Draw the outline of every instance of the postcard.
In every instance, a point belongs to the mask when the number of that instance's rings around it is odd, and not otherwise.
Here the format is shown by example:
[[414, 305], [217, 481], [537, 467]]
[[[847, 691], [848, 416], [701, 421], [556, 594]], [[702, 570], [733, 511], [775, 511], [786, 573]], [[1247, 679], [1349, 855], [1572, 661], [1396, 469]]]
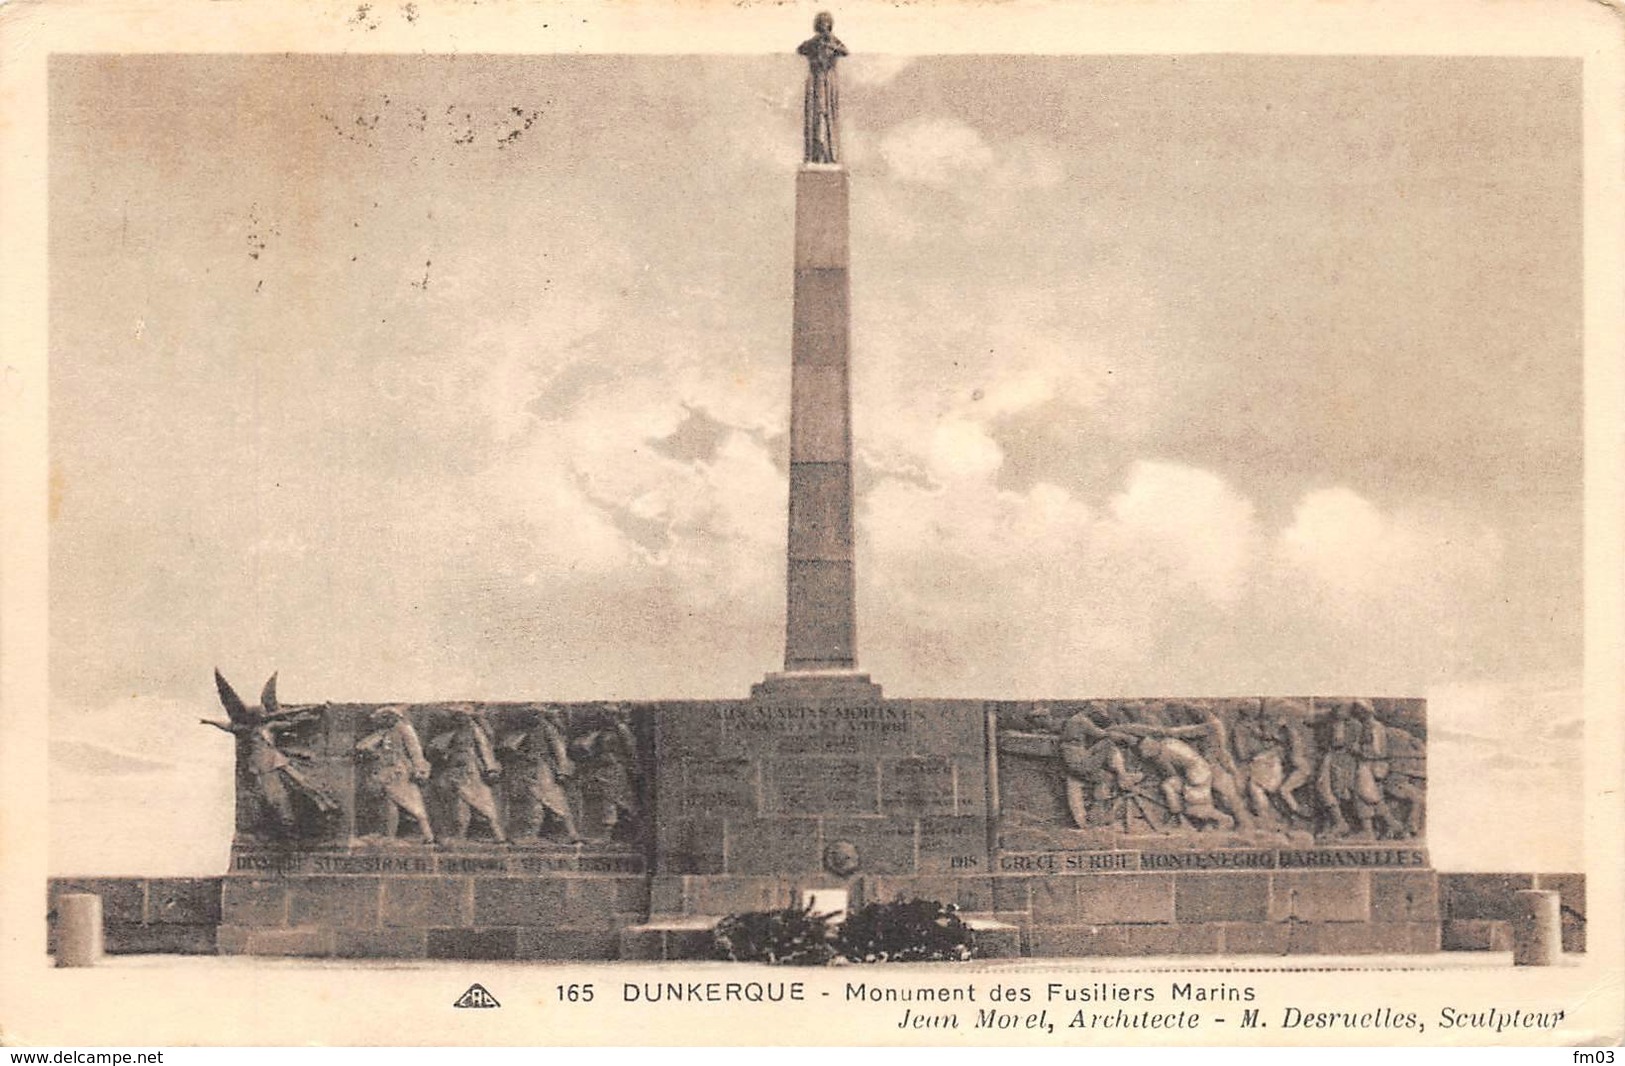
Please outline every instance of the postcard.
[[3, 188], [3, 639], [4, 1040], [16, 1044], [1612, 1045], [1621, 1039], [1621, 50], [1617, 12], [1585, 3], [1224, 5], [263, 3], [145, 5], [124, 0], [0, 9]]

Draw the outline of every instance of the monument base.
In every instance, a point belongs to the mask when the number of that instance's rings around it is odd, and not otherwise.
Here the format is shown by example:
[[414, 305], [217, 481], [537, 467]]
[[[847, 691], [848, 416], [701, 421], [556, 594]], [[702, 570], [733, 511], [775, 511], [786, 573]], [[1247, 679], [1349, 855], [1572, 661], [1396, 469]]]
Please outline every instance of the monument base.
[[221, 920], [216, 939], [220, 954], [291, 956], [604, 960], [617, 958], [619, 930], [642, 921], [648, 912], [648, 882], [641, 855], [571, 846], [507, 847], [472, 842], [456, 848], [431, 848], [413, 844], [307, 849], [235, 848], [231, 872], [221, 885]]
[[1025, 954], [1040, 957], [1174, 955], [1421, 954], [1441, 950], [1440, 880], [1420, 848], [1362, 846], [1210, 851], [1149, 851], [1002, 853], [996, 856], [991, 886], [996, 916], [1021, 928]]
[[1014, 958], [1023, 955], [1022, 928], [993, 914], [993, 899], [988, 876], [863, 876], [843, 878], [826, 872], [792, 879], [781, 876], [658, 875], [652, 879], [650, 920], [623, 930], [620, 942], [621, 958], [649, 960], [705, 959], [712, 957], [712, 931], [725, 914], [784, 909], [824, 890], [836, 889], [846, 893], [848, 913], [871, 903], [923, 899], [956, 904], [964, 921], [975, 931], [979, 958]]
[[[714, 930], [721, 917], [712, 915], [658, 915], [644, 923], [623, 929], [619, 945], [621, 960], [672, 961], [712, 959]], [[989, 915], [961, 915], [974, 934], [978, 959], [1017, 958], [1022, 956], [1022, 935], [1019, 927]]]
[[[1372, 871], [1365, 888], [1370, 921], [1269, 921], [1241, 920], [1201, 922], [1188, 942], [1166, 932], [1177, 923], [1110, 921], [1094, 909], [1095, 925], [1082, 925], [1082, 917], [1052, 916], [1035, 937], [1034, 907], [1049, 910], [1057, 890], [1035, 890], [1032, 873], [955, 878], [951, 891], [937, 878], [881, 878], [872, 887], [863, 879], [868, 898], [896, 898], [877, 893], [892, 892], [958, 901], [963, 909], [987, 908], [995, 893], [1006, 910], [993, 916], [1010, 928], [1000, 939], [1026, 954], [1034, 947], [1058, 952], [1066, 939], [1123, 955], [1142, 945], [1147, 953], [1173, 939], [1172, 953], [1287, 954], [1362, 954], [1366, 942], [1404, 943], [1406, 936], [1394, 926], [1427, 921], [1429, 880], [1427, 870]], [[55, 944], [57, 897], [70, 892], [92, 892], [103, 897], [107, 951], [111, 954], [214, 954], [225, 878], [111, 878], [53, 878], [48, 887], [48, 950]], [[1510, 952], [1516, 891], [1532, 887], [1558, 891], [1562, 902], [1564, 952], [1586, 951], [1586, 881], [1584, 873], [1440, 873], [1433, 880], [1443, 951]], [[659, 915], [633, 918], [617, 937], [620, 959], [695, 958], [707, 946], [717, 915]], [[681, 878], [676, 889], [699, 900], [716, 898], [715, 888]], [[293, 928], [281, 925], [241, 927], [227, 938], [241, 954], [248, 933]], [[514, 957], [542, 943], [535, 935], [514, 933]], [[1187, 911], [1202, 894], [1217, 891], [1194, 883], [1184, 888]], [[1412, 927], [1423, 953], [1431, 952], [1431, 930]], [[1291, 884], [1271, 884], [1269, 896], [1291, 898]], [[261, 954], [280, 954], [265, 937], [258, 944]], [[1086, 896], [1079, 883], [1084, 875], [1072, 875], [1079, 905]], [[1248, 889], [1233, 887], [1225, 896], [1237, 902]], [[980, 913], [965, 916], [986, 943], [979, 927]], [[1088, 907], [1099, 908], [1098, 897], [1090, 891]], [[740, 900], [788, 898], [757, 894]], [[1176, 919], [1181, 889], [1173, 887]], [[353, 929], [345, 934], [346, 943], [355, 944]], [[334, 929], [333, 955], [341, 940]], [[671, 886], [662, 901], [669, 906]]]
[[770, 673], [762, 681], [752, 686], [751, 699], [757, 702], [788, 703], [831, 702], [864, 704], [882, 702], [882, 687], [871, 681], [868, 673], [840, 670], [817, 670], [813, 671], [790, 671]]

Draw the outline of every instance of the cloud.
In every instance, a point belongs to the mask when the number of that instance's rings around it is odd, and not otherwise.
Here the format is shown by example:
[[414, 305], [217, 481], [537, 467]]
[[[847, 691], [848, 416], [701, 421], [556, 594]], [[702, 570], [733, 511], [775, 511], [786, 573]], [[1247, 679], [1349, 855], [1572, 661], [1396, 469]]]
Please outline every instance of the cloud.
[[1347, 590], [1363, 588], [1380, 556], [1400, 550], [1403, 546], [1391, 540], [1388, 524], [1373, 504], [1347, 488], [1336, 488], [1311, 492], [1297, 504], [1294, 521], [1281, 535], [1281, 551], [1290, 562], [1331, 585]]
[[1488, 744], [1532, 762], [1551, 757], [1554, 753], [1577, 748], [1583, 739], [1583, 689], [1573, 680], [1562, 675], [1539, 675], [1437, 685], [1428, 691], [1431, 725], [1452, 738], [1461, 737], [1470, 744]]
[[[50, 868], [57, 875], [218, 875], [226, 866], [234, 809], [234, 745], [227, 735], [197, 723], [200, 716], [220, 713], [213, 699], [184, 700], [138, 697], [97, 705], [53, 703], [50, 746]], [[207, 676], [200, 678], [200, 692], [213, 696]]]
[[858, 86], [880, 86], [888, 84], [917, 61], [915, 57], [906, 55], [861, 53], [844, 59], [841, 64], [842, 74]]
[[914, 119], [890, 128], [880, 136], [876, 148], [891, 177], [903, 183], [946, 189], [955, 188], [968, 195], [982, 198], [991, 190], [1016, 190], [1053, 188], [1066, 178], [1066, 169], [1060, 154], [1047, 144], [1030, 136], [991, 140], [958, 118], [935, 116]]
[[938, 479], [950, 480], [990, 477], [1002, 463], [1002, 452], [981, 423], [966, 418], [951, 418], [938, 425], [931, 437], [928, 467]]
[[950, 186], [963, 175], [980, 173], [990, 168], [995, 162], [994, 153], [979, 132], [958, 119], [935, 117], [916, 119], [893, 128], [883, 135], [879, 144], [879, 152], [893, 178], [901, 181], [940, 187]]
[[[891, 635], [882, 654], [897, 656], [894, 672], [935, 678], [932, 691], [977, 693], [999, 691], [1028, 696], [1134, 688], [1194, 618], [1224, 617], [1235, 609], [1260, 542], [1253, 506], [1213, 473], [1169, 463], [1139, 462], [1126, 471], [1120, 489], [1097, 509], [1061, 485], [1040, 480], [1019, 491], [998, 487], [995, 445], [968, 421], [944, 421], [921, 464], [925, 479], [881, 475], [863, 500], [860, 571], [871, 586], [868, 625]], [[948, 469], [944, 451], [959, 460]]]
[[1577, 715], [1573, 717], [1548, 723], [1547, 728], [1548, 735], [1554, 739], [1562, 741], [1582, 741], [1585, 733], [1585, 722], [1582, 716]]
[[1020, 138], [1008, 142], [996, 150], [998, 160], [990, 176], [992, 183], [1003, 187], [1017, 189], [1048, 189], [1059, 185], [1066, 179], [1066, 167], [1060, 155], [1046, 144], [1032, 138]]
[[1497, 581], [1504, 552], [1500, 535], [1490, 526], [1447, 508], [1420, 502], [1385, 514], [1375, 504], [1347, 487], [1310, 491], [1297, 502], [1292, 523], [1279, 534], [1277, 549], [1287, 567], [1337, 598], [1347, 599], [1353, 605], [1398, 596], [1432, 604], [1487, 590]]
[[[52, 182], [97, 182], [100, 198], [63, 198], [64, 248], [126, 250], [65, 272], [52, 348], [68, 372], [52, 395], [52, 461], [62, 472], [62, 515], [52, 530], [53, 691], [100, 706], [129, 691], [192, 695], [173, 721], [108, 714], [60, 736], [52, 787], [82, 804], [124, 803], [84, 825], [130, 835], [162, 778], [184, 819], [188, 778], [229, 780], [229, 739], [194, 722], [212, 703], [208, 665], [257, 679], [282, 666], [287, 694], [315, 698], [665, 698], [743, 695], [781, 650], [793, 175], [800, 153], [800, 61], [762, 57], [433, 60], [424, 91], [482, 100], [503, 116], [512, 90], [557, 103], [506, 149], [483, 123], [469, 152], [387, 120], [374, 149], [339, 137], [314, 117], [355, 96], [352, 73], [284, 79], [294, 97], [248, 123], [176, 90], [130, 102], [117, 64], [82, 85]], [[859, 55], [843, 66], [854, 84], [894, 84], [855, 102], [844, 145], [852, 172], [853, 338], [863, 664], [895, 695], [986, 696], [1341, 691], [1411, 695], [1467, 680], [1506, 691], [1439, 696], [1440, 736], [1529, 764], [1479, 775], [1502, 791], [1473, 798], [1477, 812], [1537, 808], [1579, 730], [1561, 702], [1494, 676], [1579, 661], [1578, 493], [1578, 447], [1565, 300], [1519, 304], [1518, 293], [1563, 291], [1569, 275], [1528, 266], [1576, 261], [1547, 217], [1570, 176], [1519, 156], [1530, 183], [1501, 191], [1540, 210], [1467, 209], [1459, 182], [1397, 166], [1390, 182], [1346, 182], [1347, 138], [1311, 145], [1310, 165], [1259, 169], [1234, 136], [1326, 135], [1214, 96], [1208, 74], [1095, 63], [1112, 100], [1211, 103], [1218, 124], [1195, 140], [1099, 112], [1053, 122], [1077, 71], [1045, 62], [971, 93], [935, 60]], [[1437, 338], [1474, 320], [1540, 356], [1464, 366]], [[1395, 233], [1423, 236], [1397, 271], [1320, 273], [1329, 248], [1382, 258]], [[1327, 443], [1320, 413], [1360, 403], [1387, 429], [1351, 447]], [[259, 71], [151, 75], [231, 101], [287, 59]], [[1350, 68], [1378, 127], [1402, 131], [1422, 113]], [[285, 145], [310, 128], [332, 140], [340, 166], [294, 174]], [[1487, 269], [1474, 218], [1523, 219], [1529, 234], [1497, 229], [1507, 270]], [[282, 231], [261, 259], [242, 247], [250, 203]], [[96, 776], [109, 752], [190, 769]], [[1302, 323], [1315, 323], [1316, 358], [1300, 358]], [[1334, 238], [1301, 248], [1289, 238], [1304, 226]], [[1491, 116], [1507, 95], [1471, 96]], [[193, 284], [152, 287], [166, 271]]]
[[1172, 463], [1143, 461], [1134, 465], [1125, 489], [1111, 499], [1111, 511], [1119, 527], [1115, 532], [1122, 550], [1138, 549], [1155, 554], [1159, 566], [1173, 579], [1196, 587], [1217, 603], [1233, 603], [1241, 594], [1257, 547], [1258, 531], [1252, 503], [1239, 495], [1216, 474]]

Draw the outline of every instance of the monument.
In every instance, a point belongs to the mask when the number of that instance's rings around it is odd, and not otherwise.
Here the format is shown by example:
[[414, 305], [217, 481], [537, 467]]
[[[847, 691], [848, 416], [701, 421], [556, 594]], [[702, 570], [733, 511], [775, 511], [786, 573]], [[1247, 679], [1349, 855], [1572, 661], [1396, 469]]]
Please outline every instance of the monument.
[[879, 689], [856, 671], [856, 635], [850, 382], [850, 302], [848, 173], [839, 160], [837, 61], [847, 50], [833, 35], [833, 19], [826, 13], [815, 18], [815, 35], [798, 47], [809, 63], [804, 96], [804, 161], [796, 176], [791, 359], [792, 377], [789, 474], [785, 672], [767, 677], [756, 695], [799, 691], [828, 696], [836, 685], [855, 698], [879, 699]]
[[982, 929], [987, 952], [1025, 955], [1387, 953], [1438, 951], [1448, 905], [1426, 853], [1427, 723], [1423, 700], [1339, 696], [1038, 700], [888, 698], [858, 667], [855, 597], [848, 177], [840, 152], [837, 65], [846, 52], [825, 13], [797, 52], [806, 59], [803, 161], [796, 173], [784, 664], [741, 699], [598, 703], [280, 704], [274, 678], [251, 708], [217, 675], [226, 721], [210, 721], [236, 738], [237, 820], [230, 869], [221, 881], [215, 946], [221, 953], [480, 958], [661, 959], [708, 955], [712, 926], [728, 913], [787, 906], [810, 893], [837, 891], [853, 902], [904, 897], [955, 903]]

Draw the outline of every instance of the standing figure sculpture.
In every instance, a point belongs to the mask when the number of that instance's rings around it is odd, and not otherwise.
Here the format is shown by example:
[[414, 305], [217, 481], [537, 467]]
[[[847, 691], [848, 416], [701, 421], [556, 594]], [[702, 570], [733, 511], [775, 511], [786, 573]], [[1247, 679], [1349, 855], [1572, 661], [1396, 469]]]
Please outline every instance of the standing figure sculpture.
[[1317, 792], [1329, 819], [1333, 835], [1350, 836], [1351, 830], [1344, 807], [1352, 807], [1360, 838], [1375, 839], [1378, 822], [1389, 831], [1395, 823], [1384, 797], [1383, 781], [1388, 775], [1388, 749], [1385, 725], [1377, 719], [1370, 701], [1356, 700], [1350, 705], [1336, 707], [1329, 718], [1329, 744], [1317, 782]]
[[625, 708], [617, 707], [609, 712], [609, 720], [571, 745], [579, 750], [579, 758], [588, 768], [586, 784], [590, 803], [595, 804], [604, 839], [613, 839], [618, 832], [624, 836], [636, 822], [638, 810], [636, 768], [638, 764], [637, 744]]
[[471, 704], [458, 704], [451, 709], [454, 719], [451, 728], [431, 739], [430, 748], [441, 756], [437, 782], [453, 801], [455, 839], [466, 839], [473, 815], [477, 813], [485, 820], [496, 843], [508, 842], [489, 783], [500, 779], [501, 772], [490, 737], [476, 707]]
[[828, 12], [820, 12], [814, 19], [815, 36], [799, 45], [797, 51], [807, 59], [809, 68], [804, 93], [804, 163], [835, 164], [839, 161], [837, 60], [847, 55], [847, 48], [832, 34], [833, 18]]
[[1423, 832], [1425, 820], [1426, 755], [1424, 742], [1406, 729], [1390, 724], [1386, 728], [1386, 737], [1389, 759], [1387, 776], [1381, 781], [1385, 796], [1405, 802], [1407, 807], [1404, 829], [1407, 835], [1418, 836]]
[[362, 768], [362, 788], [379, 794], [382, 836], [391, 841], [396, 839], [402, 811], [416, 821], [422, 843], [432, 845], [435, 839], [420, 787], [429, 778], [430, 768], [415, 730], [400, 706], [384, 706], [373, 711], [369, 717], [374, 730], [355, 744], [356, 757]]
[[239, 744], [239, 774], [246, 778], [260, 810], [254, 821], [266, 838], [287, 840], [300, 833], [295, 797], [300, 795], [314, 807], [324, 821], [329, 821], [340, 812], [338, 802], [307, 778], [293, 760], [304, 753], [283, 749], [279, 734], [311, 720], [320, 712], [308, 708], [282, 709], [277, 704], [275, 674], [268, 680], [262, 692], [260, 707], [247, 707], [217, 669], [214, 676], [221, 702], [228, 715], [228, 721], [205, 719], [199, 721], [232, 734]]
[[541, 841], [545, 840], [549, 815], [560, 824], [569, 843], [578, 843], [581, 838], [564, 783], [576, 770], [569, 754], [567, 732], [562, 713], [553, 707], [537, 711], [533, 726], [524, 732], [505, 738], [502, 743], [503, 748], [514, 753], [520, 763], [517, 792], [524, 802], [526, 817], [523, 835]]

